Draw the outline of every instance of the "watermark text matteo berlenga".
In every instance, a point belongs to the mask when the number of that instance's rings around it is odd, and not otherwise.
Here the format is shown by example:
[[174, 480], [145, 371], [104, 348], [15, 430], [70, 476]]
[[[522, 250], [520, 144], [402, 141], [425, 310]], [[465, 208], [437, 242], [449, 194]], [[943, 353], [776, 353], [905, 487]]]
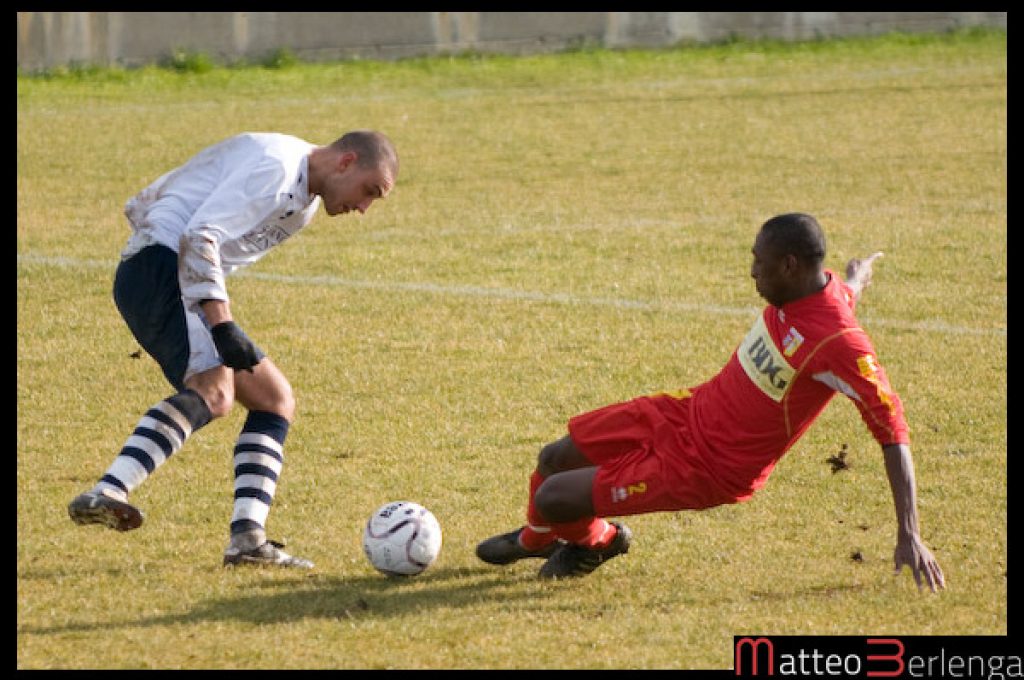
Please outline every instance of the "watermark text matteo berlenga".
[[750, 635], [734, 637], [734, 671], [736, 676], [753, 677], [849, 677], [872, 678], [981, 678], [985, 680], [1000, 680], [1024, 677], [1020, 652], [1012, 649], [1007, 637], [989, 636], [927, 637], [923, 636], [768, 636]]

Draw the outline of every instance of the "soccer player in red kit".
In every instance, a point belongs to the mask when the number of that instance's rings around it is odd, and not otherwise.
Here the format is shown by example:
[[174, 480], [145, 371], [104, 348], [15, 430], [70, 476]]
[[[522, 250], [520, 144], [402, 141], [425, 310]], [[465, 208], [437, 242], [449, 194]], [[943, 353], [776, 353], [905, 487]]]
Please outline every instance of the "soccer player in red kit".
[[871, 342], [854, 317], [854, 308], [864, 288], [870, 283], [873, 261], [882, 253], [849, 261], [846, 282], [824, 266], [825, 237], [814, 216], [795, 213], [776, 216], [763, 224], [754, 242], [751, 274], [758, 292], [768, 303], [725, 366], [713, 379], [690, 389], [644, 396], [570, 418], [567, 436], [542, 448], [531, 479], [526, 526], [479, 543], [477, 557], [491, 564], [508, 564], [524, 558], [547, 558], [540, 570], [541, 578], [583, 577], [612, 557], [628, 552], [632, 534], [626, 525], [603, 517], [712, 507], [747, 500], [764, 485], [776, 463], [810, 426], [837, 392], [851, 399], [882, 450], [899, 523], [894, 557], [896, 570], [909, 565], [919, 588], [924, 580], [932, 590], [945, 586], [942, 570], [919, 536], [914, 473], [902, 403], [890, 385]]

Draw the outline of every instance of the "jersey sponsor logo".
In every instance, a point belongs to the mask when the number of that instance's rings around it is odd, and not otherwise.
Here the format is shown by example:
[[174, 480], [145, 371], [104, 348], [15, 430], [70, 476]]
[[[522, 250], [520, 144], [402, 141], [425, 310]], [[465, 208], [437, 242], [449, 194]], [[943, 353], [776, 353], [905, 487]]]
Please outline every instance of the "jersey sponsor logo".
[[243, 250], [251, 252], [256, 252], [265, 251], [287, 239], [291, 234], [286, 230], [278, 225], [268, 224], [257, 228], [242, 236], [239, 240], [244, 243]]
[[793, 327], [791, 327], [783, 339], [784, 355], [787, 357], [792, 357], [802, 344], [804, 341], [804, 337]]
[[645, 481], [640, 481], [627, 485], [614, 487], [611, 489], [612, 503], [625, 501], [634, 494], [642, 494], [647, 492], [647, 485]]
[[788, 363], [773, 341], [761, 315], [759, 317], [740, 345], [737, 351], [738, 360], [749, 378], [764, 393], [776, 402], [781, 402], [796, 370]]

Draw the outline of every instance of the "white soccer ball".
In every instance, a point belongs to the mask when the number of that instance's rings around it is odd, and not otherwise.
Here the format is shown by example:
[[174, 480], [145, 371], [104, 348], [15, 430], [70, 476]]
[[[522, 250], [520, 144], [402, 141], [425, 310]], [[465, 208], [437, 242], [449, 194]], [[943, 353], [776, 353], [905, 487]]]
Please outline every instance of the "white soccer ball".
[[442, 530], [435, 516], [423, 506], [410, 501], [394, 501], [381, 506], [369, 518], [363, 534], [363, 548], [371, 564], [383, 574], [412, 576], [423, 572], [435, 561], [440, 551], [442, 542]]

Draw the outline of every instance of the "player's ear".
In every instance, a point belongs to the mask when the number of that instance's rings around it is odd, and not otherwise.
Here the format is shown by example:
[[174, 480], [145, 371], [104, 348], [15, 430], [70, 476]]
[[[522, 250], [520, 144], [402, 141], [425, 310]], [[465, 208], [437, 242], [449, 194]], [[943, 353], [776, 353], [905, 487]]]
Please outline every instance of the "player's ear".
[[800, 264], [797, 258], [794, 254], [786, 254], [783, 259], [784, 270], [789, 274], [793, 274], [797, 273]]
[[336, 167], [339, 172], [346, 170], [350, 166], [357, 160], [358, 156], [355, 151], [345, 151], [340, 154]]

